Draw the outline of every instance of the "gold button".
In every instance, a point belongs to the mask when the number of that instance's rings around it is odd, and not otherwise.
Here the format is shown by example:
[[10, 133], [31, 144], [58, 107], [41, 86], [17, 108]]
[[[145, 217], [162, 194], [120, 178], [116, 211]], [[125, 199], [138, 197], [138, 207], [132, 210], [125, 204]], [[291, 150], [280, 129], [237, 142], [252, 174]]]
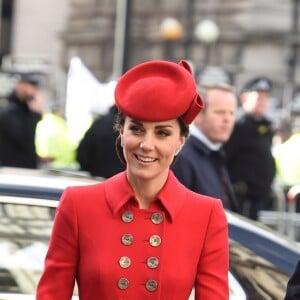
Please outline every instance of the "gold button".
[[151, 279], [147, 281], [146, 284], [146, 289], [151, 292], [155, 291], [156, 290], [158, 286], [157, 281]]
[[121, 238], [123, 245], [126, 245], [127, 246], [132, 244], [133, 242], [133, 236], [130, 234], [126, 234], [122, 235], [122, 238]]
[[119, 263], [122, 268], [128, 268], [131, 264], [131, 260], [130, 258], [126, 256], [122, 256], [119, 260]]
[[124, 290], [128, 288], [129, 286], [129, 280], [126, 278], [120, 278], [118, 282], [118, 287], [122, 290]]
[[154, 269], [158, 267], [159, 263], [159, 262], [158, 258], [154, 257], [149, 257], [147, 260], [147, 266], [152, 269]]
[[122, 214], [122, 218], [123, 222], [128, 223], [132, 222], [132, 221], [134, 217], [132, 212], [130, 211], [126, 211]]
[[156, 235], [152, 235], [149, 240], [151, 246], [156, 247], [157, 247], [161, 244], [161, 240], [160, 236]]
[[157, 225], [161, 223], [163, 220], [163, 215], [161, 213], [157, 212], [155, 213], [153, 213], [151, 217], [151, 221], [155, 224]]

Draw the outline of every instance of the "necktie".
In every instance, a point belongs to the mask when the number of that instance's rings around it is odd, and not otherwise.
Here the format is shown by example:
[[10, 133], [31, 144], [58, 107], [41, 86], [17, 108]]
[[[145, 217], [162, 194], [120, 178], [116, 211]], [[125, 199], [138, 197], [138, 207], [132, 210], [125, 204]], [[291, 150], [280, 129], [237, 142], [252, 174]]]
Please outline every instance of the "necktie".
[[230, 208], [231, 206], [231, 199], [230, 195], [228, 178], [227, 173], [225, 169], [225, 166], [223, 154], [218, 151], [212, 151], [211, 153], [211, 157], [214, 164], [217, 170], [217, 172], [219, 176], [223, 191], [223, 195], [224, 195], [222, 199], [223, 203], [224, 208]]

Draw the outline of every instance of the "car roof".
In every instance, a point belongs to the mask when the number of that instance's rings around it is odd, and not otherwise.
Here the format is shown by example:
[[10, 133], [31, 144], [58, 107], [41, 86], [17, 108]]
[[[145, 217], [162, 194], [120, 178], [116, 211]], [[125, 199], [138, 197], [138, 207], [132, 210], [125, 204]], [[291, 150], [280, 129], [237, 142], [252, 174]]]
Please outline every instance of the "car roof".
[[74, 171], [61, 171], [41, 169], [28, 169], [4, 167], [0, 167], [0, 194], [3, 195], [22, 196], [58, 200], [64, 189], [68, 186], [92, 184], [104, 179], [89, 176], [87, 173]]
[[272, 263], [283, 271], [288, 274], [292, 274], [293, 271], [300, 257], [300, 244], [290, 239], [271, 229], [262, 223], [250, 220], [240, 215], [228, 211], [226, 212], [229, 228], [229, 235], [230, 239], [237, 241], [241, 244]]

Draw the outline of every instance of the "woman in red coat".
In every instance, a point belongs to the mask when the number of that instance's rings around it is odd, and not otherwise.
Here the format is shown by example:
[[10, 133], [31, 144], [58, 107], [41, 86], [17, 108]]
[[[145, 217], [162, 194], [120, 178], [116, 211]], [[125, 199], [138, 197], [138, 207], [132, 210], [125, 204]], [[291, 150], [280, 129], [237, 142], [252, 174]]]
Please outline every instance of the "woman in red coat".
[[124, 74], [118, 82], [115, 93], [116, 104], [120, 112], [116, 124], [119, 134], [117, 141], [117, 150], [121, 160], [126, 164], [126, 170], [101, 183], [82, 187], [68, 187], [63, 194], [56, 215], [45, 264], [45, 268], [37, 289], [37, 300], [70, 300], [76, 280], [81, 300], [143, 300], [147, 299], [176, 300], [186, 300], [195, 286], [195, 299], [202, 300], [228, 299], [228, 233], [226, 217], [220, 200], [195, 193], [187, 189], [178, 181], [170, 170], [172, 162], [184, 144], [188, 133], [188, 126], [203, 107], [203, 103], [197, 91], [190, 67], [183, 60], [179, 64], [163, 61], [150, 61], [136, 66]]

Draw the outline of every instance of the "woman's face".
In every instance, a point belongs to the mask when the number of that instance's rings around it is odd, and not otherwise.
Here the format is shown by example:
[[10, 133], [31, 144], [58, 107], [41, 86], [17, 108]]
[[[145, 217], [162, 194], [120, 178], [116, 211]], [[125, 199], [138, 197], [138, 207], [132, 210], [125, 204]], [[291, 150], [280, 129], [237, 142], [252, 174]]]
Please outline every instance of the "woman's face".
[[167, 121], [157, 122], [146, 122], [135, 120], [126, 116], [124, 126], [120, 131], [123, 147], [123, 151], [127, 166], [128, 175], [142, 179], [163, 178], [168, 172], [169, 168], [173, 161], [175, 155], [179, 152], [185, 141], [185, 137], [180, 135], [180, 129], [178, 121], [176, 119]]

